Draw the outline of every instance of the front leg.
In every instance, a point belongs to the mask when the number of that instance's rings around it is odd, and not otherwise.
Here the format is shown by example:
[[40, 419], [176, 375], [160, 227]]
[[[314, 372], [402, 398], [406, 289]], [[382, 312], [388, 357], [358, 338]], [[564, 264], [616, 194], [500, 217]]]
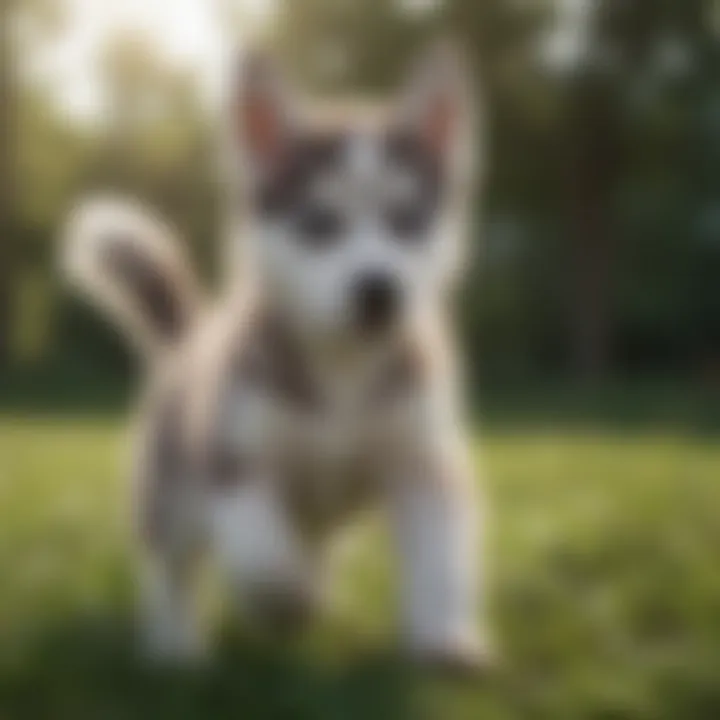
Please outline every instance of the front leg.
[[316, 579], [307, 546], [297, 528], [280, 487], [279, 479], [266, 471], [234, 474], [230, 483], [226, 479], [211, 489], [209, 496], [209, 531], [211, 544], [221, 568], [225, 571], [233, 591], [241, 596], [253, 622], [275, 631], [290, 631], [298, 629], [313, 615], [317, 601]]
[[463, 448], [427, 447], [400, 463], [392, 483], [392, 516], [399, 557], [400, 585], [405, 637], [410, 653], [418, 660], [457, 669], [471, 669], [487, 660], [485, 638], [478, 631], [478, 582], [477, 513], [476, 496], [470, 464]]

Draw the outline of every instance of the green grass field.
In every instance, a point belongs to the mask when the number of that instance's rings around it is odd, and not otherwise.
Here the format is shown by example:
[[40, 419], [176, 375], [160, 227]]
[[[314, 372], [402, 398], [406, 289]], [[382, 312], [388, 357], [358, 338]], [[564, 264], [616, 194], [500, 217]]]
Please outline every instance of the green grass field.
[[720, 448], [715, 437], [658, 429], [609, 432], [589, 429], [491, 429], [478, 446], [478, 464], [493, 508], [491, 542], [493, 616], [503, 665], [496, 675], [481, 682], [459, 683], [417, 673], [394, 657], [392, 574], [381, 528], [372, 528], [338, 578], [346, 600], [337, 616], [326, 620], [296, 644], [278, 646], [251, 640], [239, 626], [222, 635], [217, 661], [197, 672], [147, 670], [135, 656], [132, 620], [132, 575], [127, 526], [127, 497], [118, 464], [121, 423], [112, 417], [9, 415], [0, 420], [0, 719], [50, 718], [340, 718], [392, 718], [707, 719], [720, 717]]

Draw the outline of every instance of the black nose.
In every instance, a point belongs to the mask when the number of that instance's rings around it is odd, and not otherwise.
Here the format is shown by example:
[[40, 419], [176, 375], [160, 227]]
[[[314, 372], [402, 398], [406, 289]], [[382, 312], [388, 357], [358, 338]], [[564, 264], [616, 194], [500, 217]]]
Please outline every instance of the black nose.
[[357, 280], [354, 291], [357, 325], [364, 330], [379, 330], [388, 326], [395, 318], [399, 309], [400, 295], [396, 280], [390, 275], [376, 272], [363, 275]]

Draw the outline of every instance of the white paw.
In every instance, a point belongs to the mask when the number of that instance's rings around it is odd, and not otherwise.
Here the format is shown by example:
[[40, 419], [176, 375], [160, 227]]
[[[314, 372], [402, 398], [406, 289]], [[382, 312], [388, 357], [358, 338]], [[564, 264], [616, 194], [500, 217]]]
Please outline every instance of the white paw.
[[320, 611], [320, 597], [309, 588], [296, 584], [285, 586], [281, 585], [265, 584], [249, 588], [245, 595], [245, 606], [252, 623], [266, 630], [270, 630], [279, 634], [294, 634], [303, 629]]
[[474, 639], [465, 638], [459, 639], [454, 638], [441, 642], [423, 644], [410, 649], [410, 654], [413, 661], [420, 666], [438, 672], [455, 676], [475, 676], [482, 675], [490, 671], [495, 665], [495, 655], [487, 644]]
[[153, 663], [167, 665], [195, 665], [200, 664], [207, 659], [207, 646], [201, 634], [194, 628], [169, 625], [162, 623], [151, 626], [146, 626], [143, 630], [141, 641], [143, 654], [146, 659]]

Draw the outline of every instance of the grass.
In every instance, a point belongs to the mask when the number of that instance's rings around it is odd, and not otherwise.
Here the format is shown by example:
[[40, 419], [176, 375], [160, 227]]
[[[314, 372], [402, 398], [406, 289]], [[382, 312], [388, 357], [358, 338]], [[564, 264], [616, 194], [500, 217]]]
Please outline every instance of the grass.
[[493, 426], [478, 445], [478, 466], [493, 507], [491, 542], [493, 616], [504, 663], [501, 672], [482, 682], [456, 683], [418, 674], [392, 656], [393, 590], [383, 532], [373, 527], [338, 579], [348, 601], [339, 616], [324, 621], [297, 644], [276, 646], [249, 639], [239, 627], [222, 636], [217, 659], [202, 671], [161, 671], [144, 668], [135, 655], [126, 490], [117, 464], [120, 421], [111, 415], [12, 415], [0, 417], [0, 719], [48, 718], [314, 718], [363, 718], [634, 719], [703, 720], [720, 716], [720, 448], [713, 433], [693, 434], [674, 429], [593, 430], [586, 426], [559, 428]]

